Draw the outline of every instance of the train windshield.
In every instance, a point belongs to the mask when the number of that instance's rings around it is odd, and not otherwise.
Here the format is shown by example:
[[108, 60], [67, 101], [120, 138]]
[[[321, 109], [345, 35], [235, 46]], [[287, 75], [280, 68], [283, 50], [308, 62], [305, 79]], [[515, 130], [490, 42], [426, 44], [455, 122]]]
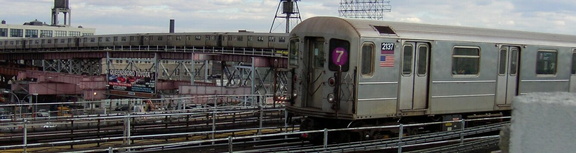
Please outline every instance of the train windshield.
[[343, 72], [347, 72], [349, 68], [350, 44], [348, 41], [339, 39], [331, 39], [330, 42], [329, 58], [330, 58], [329, 66], [329, 70], [333, 71], [337, 71], [340, 70]]

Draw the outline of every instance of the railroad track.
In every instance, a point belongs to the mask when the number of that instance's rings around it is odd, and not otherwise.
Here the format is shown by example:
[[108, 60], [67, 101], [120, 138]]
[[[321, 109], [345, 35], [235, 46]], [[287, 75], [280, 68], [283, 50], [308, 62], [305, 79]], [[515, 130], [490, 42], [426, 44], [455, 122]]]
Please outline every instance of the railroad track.
[[[258, 113], [253, 109], [245, 109], [247, 110], [219, 111], [217, 115], [210, 115], [216, 111], [212, 111], [197, 113], [184, 113], [162, 114], [123, 116], [114, 116], [91, 118], [72, 118], [65, 120], [60, 119], [60, 121], [68, 122], [75, 119], [77, 124], [65, 127], [53, 128], [53, 130], [40, 131], [36, 130], [28, 132], [26, 136], [29, 146], [41, 147], [45, 146], [74, 145], [90, 144], [95, 143], [100, 147], [100, 143], [104, 143], [115, 140], [109, 138], [121, 138], [126, 136], [126, 132], [125, 123], [126, 119], [130, 119], [130, 136], [135, 137], [154, 134], [158, 135], [170, 133], [203, 132], [213, 130], [248, 129], [259, 126], [260, 121], [267, 126], [275, 126], [280, 127], [284, 125], [283, 112], [278, 112], [282, 109], [273, 109], [265, 110], [261, 120]], [[22, 148], [23, 133], [18, 130], [0, 134], [1, 149], [5, 149]], [[180, 137], [176, 135], [165, 135], [153, 139], [170, 139]], [[193, 133], [186, 136], [186, 140], [195, 135]], [[32, 126], [39, 123], [33, 123]]]
[[[462, 150], [460, 151], [471, 150], [493, 145], [498, 136], [484, 136], [487, 134], [498, 131], [502, 125], [510, 123], [508, 121], [493, 124], [470, 127], [460, 130], [429, 133], [402, 137], [402, 139], [396, 138], [392, 138], [355, 142], [320, 145], [314, 145], [306, 141], [299, 138], [300, 134], [314, 132], [323, 132], [322, 130], [310, 131], [300, 131], [277, 133], [272, 133], [261, 135], [248, 135], [232, 137], [221, 136], [214, 139], [194, 140], [188, 141], [153, 144], [149, 145], [145, 144], [129, 146], [119, 146], [114, 148], [89, 150], [76, 150], [73, 152], [87, 152], [110, 151], [116, 150], [123, 151], [129, 150], [133, 152], [188, 152], [193, 149], [196, 152], [375, 152], [387, 152], [392, 151], [396, 152], [399, 148], [408, 151], [413, 151], [417, 152], [421, 149], [431, 149], [428, 151], [434, 151], [438, 150], [442, 151]], [[446, 122], [437, 122], [441, 124]]]

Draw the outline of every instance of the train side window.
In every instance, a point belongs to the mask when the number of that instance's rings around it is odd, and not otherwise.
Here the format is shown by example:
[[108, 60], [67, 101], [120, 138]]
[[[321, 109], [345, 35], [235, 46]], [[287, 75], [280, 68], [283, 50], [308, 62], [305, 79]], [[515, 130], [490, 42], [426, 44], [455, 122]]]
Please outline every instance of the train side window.
[[[299, 43], [299, 39], [297, 37], [290, 39], [289, 54], [289, 60], [290, 66], [298, 67], [298, 59]], [[247, 36], [250, 38], [251, 38], [251, 36]]]
[[162, 35], [161, 37], [160, 35], [158, 38], [158, 41], [162, 41], [163, 39]]
[[402, 74], [406, 76], [409, 76], [412, 72], [412, 68], [413, 68], [412, 64], [413, 52], [413, 46], [411, 45], [406, 45], [404, 46], [403, 55], [403, 63]]
[[95, 38], [91, 38], [90, 42], [95, 42]]
[[105, 37], [105, 42], [109, 42], [110, 41], [110, 37]]
[[127, 41], [126, 37], [121, 37], [121, 41]]
[[176, 40], [180, 41], [181, 40], [182, 40], [181, 36], [176, 36]]
[[510, 62], [511, 62], [510, 65], [510, 75], [512, 76], [516, 75], [518, 68], [517, 70], [518, 61], [518, 57], [517, 53], [518, 55], [518, 50], [515, 48], [514, 47], [511, 51], [511, 58], [512, 58]]
[[576, 48], [573, 52], [572, 57], [572, 63], [571, 74], [574, 75], [576, 74]]
[[280, 37], [279, 40], [279, 42], [285, 42], [286, 40], [286, 38], [284, 37]]
[[118, 37], [113, 37], [113, 41], [116, 41], [114, 42], [118, 41]]
[[552, 75], [556, 74], [557, 69], [557, 51], [553, 50], [541, 50], [537, 52], [536, 72], [536, 74], [550, 75]]
[[455, 75], [476, 75], [479, 73], [480, 63], [480, 48], [476, 47], [455, 47], [453, 52], [452, 61], [452, 73]]
[[499, 68], [499, 75], [505, 75], [506, 71], [506, 66], [508, 62], [507, 61], [507, 50], [506, 48], [502, 48], [500, 51]]
[[168, 41], [172, 40], [172, 36], [167, 36], [167, 39]]
[[275, 42], [275, 37], [271, 36], [268, 38], [269, 42]]
[[257, 41], [261, 41], [260, 42], [264, 41], [264, 38], [260, 36], [257, 38]]
[[420, 76], [424, 76], [427, 74], [428, 70], [427, 71], [428, 61], [428, 46], [426, 45], [419, 45], [418, 50], [418, 60], [417, 69], [418, 67], [417, 74]]
[[248, 36], [247, 39], [247, 41], [252, 41], [253, 40], [253, 36]]
[[243, 36], [238, 36], [237, 39], [237, 41], [243, 41]]
[[52, 40], [50, 39], [46, 41], [48, 42], [46, 43], [51, 44], [52, 42]]
[[134, 36], [130, 36], [130, 41], [134, 41]]
[[368, 76], [372, 76], [373, 75], [374, 67], [374, 44], [372, 43], [365, 43], [362, 48], [362, 62], [361, 69], [362, 75]]
[[195, 40], [201, 40], [201, 36], [195, 36]]

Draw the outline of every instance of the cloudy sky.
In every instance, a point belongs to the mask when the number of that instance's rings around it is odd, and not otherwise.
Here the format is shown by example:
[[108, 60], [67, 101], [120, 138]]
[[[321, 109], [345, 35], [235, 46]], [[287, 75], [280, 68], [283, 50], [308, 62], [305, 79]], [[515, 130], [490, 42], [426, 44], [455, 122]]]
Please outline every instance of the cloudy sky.
[[[176, 32], [236, 31], [242, 29], [259, 32], [269, 32], [280, 0], [70, 0], [70, 5], [72, 9], [72, 25], [85, 27], [96, 28], [98, 34], [137, 33], [169, 32], [169, 19], [176, 19]], [[517, 30], [567, 34], [576, 35], [576, 0], [550, 0], [546, 1], [536, 0], [444, 0], [440, 1], [422, 0], [391, 0], [392, 11], [385, 13], [384, 20], [395, 21], [466, 26]], [[0, 0], [0, 20], [5, 20], [10, 24], [20, 24], [36, 19], [47, 23], [51, 21], [50, 14], [53, 4], [53, 0]], [[315, 16], [338, 16], [340, 0], [303, 0], [299, 2], [300, 14], [303, 20]], [[273, 28], [275, 32], [283, 32], [284, 26], [277, 25]], [[277, 23], [285, 24], [283, 20], [276, 20]]]

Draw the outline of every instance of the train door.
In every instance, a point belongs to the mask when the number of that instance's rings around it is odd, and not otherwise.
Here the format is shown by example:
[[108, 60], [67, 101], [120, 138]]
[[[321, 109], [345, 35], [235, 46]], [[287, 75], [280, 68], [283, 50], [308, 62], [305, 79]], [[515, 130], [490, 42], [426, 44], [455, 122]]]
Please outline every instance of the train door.
[[305, 89], [304, 93], [306, 93], [306, 107], [322, 108], [322, 101], [321, 103], [323, 97], [320, 89], [322, 85], [322, 81], [326, 79], [322, 79], [324, 70], [325, 61], [324, 44], [324, 38], [310, 37], [312, 38], [306, 38], [306, 47], [304, 52], [310, 54], [307, 56], [306, 65], [308, 70], [310, 70], [306, 79]]
[[500, 48], [499, 55], [499, 64], [497, 81], [496, 98], [496, 105], [510, 105], [514, 97], [518, 95], [518, 85], [519, 73], [520, 49], [519, 47], [511, 46], [504, 46]]
[[571, 65], [571, 69], [570, 86], [570, 92], [576, 92], [576, 49], [574, 50], [573, 51]]
[[427, 109], [429, 76], [430, 46], [428, 43], [416, 42], [404, 42], [402, 53], [401, 70], [399, 97], [399, 110], [412, 110]]

